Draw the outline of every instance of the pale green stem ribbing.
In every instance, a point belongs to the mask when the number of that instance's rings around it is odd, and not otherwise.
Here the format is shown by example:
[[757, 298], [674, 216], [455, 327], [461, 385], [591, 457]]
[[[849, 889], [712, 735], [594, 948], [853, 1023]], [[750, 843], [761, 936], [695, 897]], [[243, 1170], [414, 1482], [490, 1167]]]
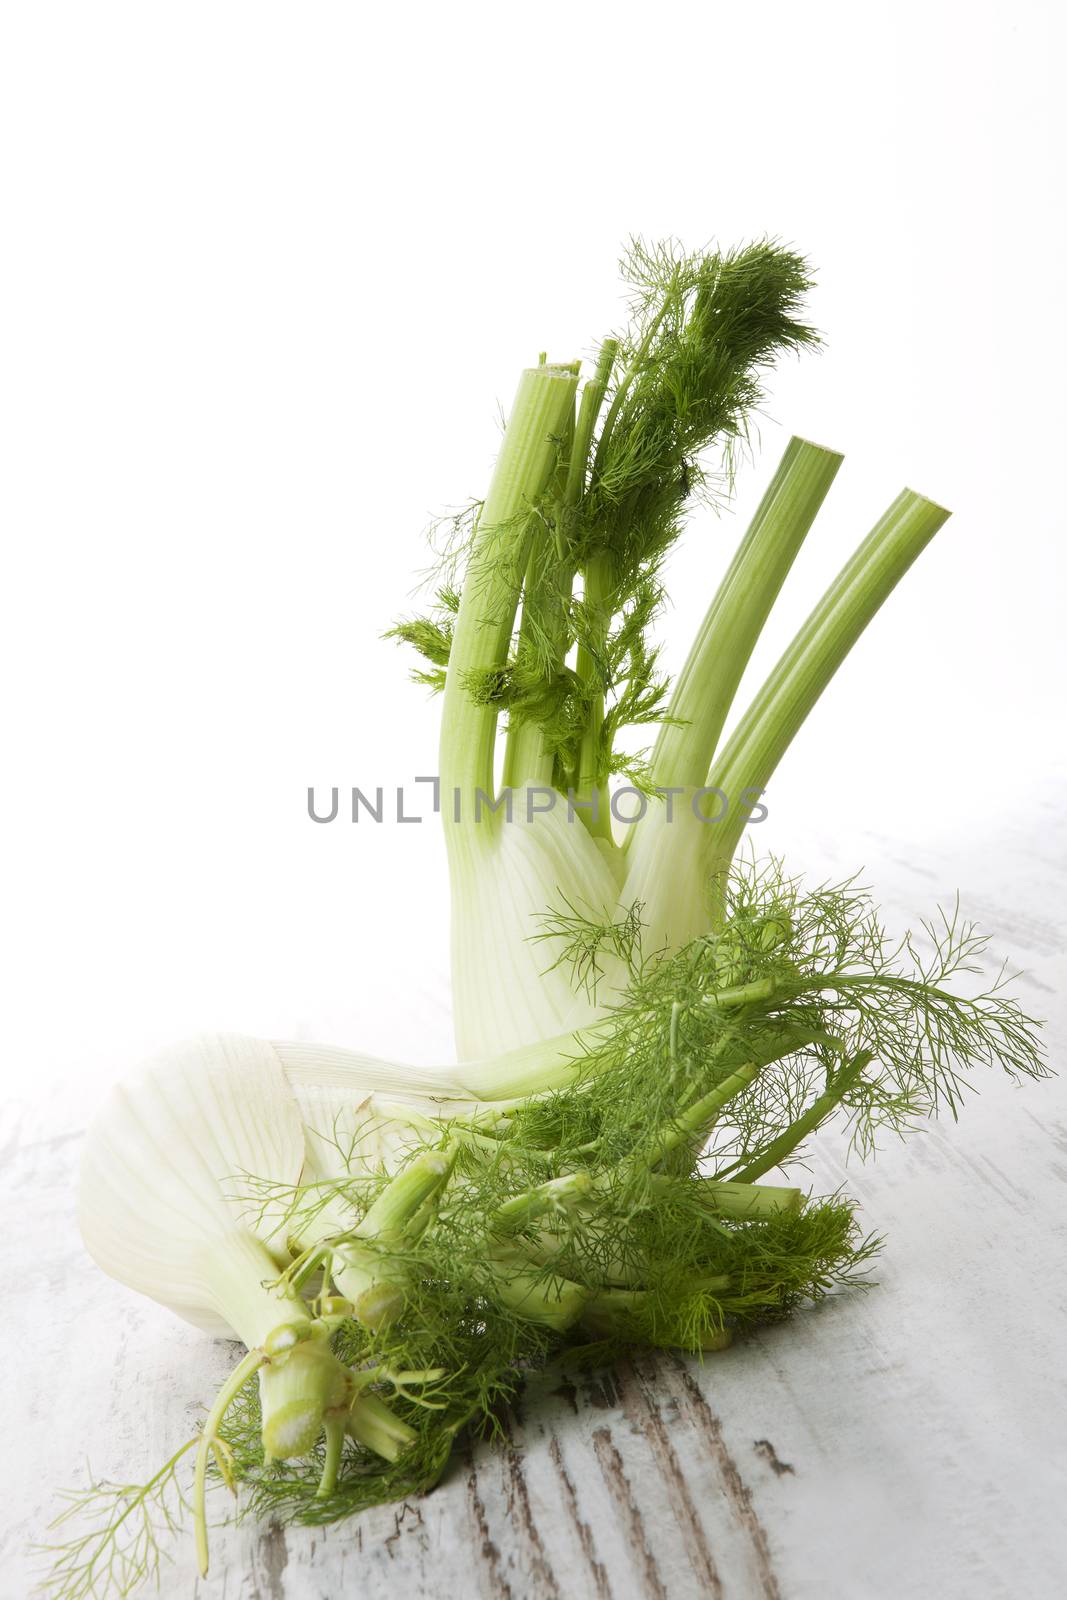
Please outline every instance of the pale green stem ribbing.
[[325, 1457], [323, 1470], [316, 1493], [316, 1498], [327, 1498], [335, 1491], [345, 1436], [345, 1422], [339, 1415], [327, 1417], [325, 1424]]
[[528, 1257], [513, 1251], [499, 1251], [494, 1253], [491, 1263], [495, 1291], [502, 1304], [522, 1318], [551, 1328], [558, 1332], [565, 1332], [579, 1319], [588, 1301], [590, 1292], [587, 1288], [556, 1275], [537, 1271], [528, 1265]]
[[[587, 1303], [587, 1315], [612, 1319], [621, 1315], [639, 1313], [655, 1301], [649, 1290], [638, 1288], [612, 1288], [597, 1291], [591, 1295]], [[689, 1292], [716, 1294], [729, 1289], [731, 1280], [728, 1275], [721, 1274], [694, 1280], [688, 1287]]]
[[[532, 543], [522, 595], [522, 610], [517, 651], [521, 659], [540, 658], [541, 669], [546, 680], [564, 664], [566, 634], [566, 608], [573, 582], [573, 570], [554, 555], [548, 555]], [[535, 720], [512, 722], [509, 715], [502, 779], [504, 789], [528, 785], [544, 787], [552, 782], [555, 755], [546, 745], [542, 726]], [[535, 529], [535, 540], [548, 537]]]
[[417, 1438], [417, 1433], [396, 1416], [382, 1399], [371, 1393], [363, 1393], [354, 1400], [347, 1418], [347, 1428], [355, 1439], [384, 1459], [394, 1462]]
[[[809, 1045], [815, 1036], [810, 1030], [784, 1025], [771, 1029], [761, 1037], [746, 1040], [744, 1049], [745, 1059], [730, 1070], [720, 1083], [661, 1129], [640, 1156], [631, 1156], [626, 1164], [630, 1171], [653, 1167], [678, 1149], [704, 1139], [714, 1126], [726, 1105], [747, 1087], [764, 1067]], [[721, 1062], [722, 1057], [741, 1052], [739, 1042], [724, 1039], [715, 1047], [709, 1066], [720, 1060], [722, 1069], [729, 1066], [729, 1059]]]
[[764, 684], [714, 764], [707, 784], [726, 793], [731, 806], [721, 823], [708, 824], [709, 844], [721, 874], [727, 870], [748, 821], [739, 801], [744, 790], [765, 788], [792, 740], [857, 640], [909, 568], [948, 517], [950, 512], [906, 489], [885, 513], [817, 605]]
[[721, 1216], [734, 1220], [761, 1220], [771, 1217], [799, 1213], [803, 1200], [802, 1190], [793, 1187], [762, 1185], [740, 1180], [721, 1182], [709, 1179], [705, 1181], [707, 1198]]
[[230, 1405], [244, 1386], [269, 1359], [261, 1348], [249, 1351], [220, 1390], [204, 1424], [198, 1442], [194, 1468], [193, 1509], [195, 1540], [200, 1575], [206, 1576], [209, 1563], [206, 1510], [206, 1475], [209, 1455], [219, 1428]]
[[426, 1151], [413, 1158], [392, 1178], [357, 1225], [348, 1230], [348, 1236], [330, 1252], [331, 1275], [340, 1293], [353, 1304], [353, 1315], [371, 1329], [386, 1327], [399, 1313], [405, 1301], [406, 1274], [402, 1265], [390, 1259], [388, 1251], [413, 1244], [432, 1218], [439, 1195], [449, 1180], [459, 1148], [454, 1142], [444, 1150]]
[[[607, 773], [603, 750], [604, 696], [602, 688], [596, 688], [591, 696], [587, 719], [581, 742], [575, 784], [577, 798], [581, 806], [578, 815], [593, 837], [611, 842], [612, 835]], [[584, 600], [589, 617], [590, 642], [578, 644], [575, 670], [584, 684], [598, 684], [603, 672], [602, 662], [612, 618], [615, 583], [610, 554], [604, 550], [593, 555], [586, 566]]]
[[[569, 522], [583, 494], [592, 438], [617, 351], [617, 341], [608, 338], [601, 347], [594, 373], [583, 388], [568, 453], [562, 491], [553, 505], [556, 561], [546, 560], [532, 551], [523, 592], [520, 646], [537, 638], [543, 657], [546, 678], [563, 669], [565, 657], [567, 608], [571, 598], [574, 574], [570, 553]], [[505, 787], [526, 783], [544, 786], [552, 782], [555, 760], [553, 752], [545, 746], [544, 734], [536, 721], [528, 721], [508, 730], [503, 778]]]
[[782, 1163], [835, 1111], [844, 1095], [856, 1082], [873, 1057], [869, 1052], [861, 1052], [839, 1071], [831, 1086], [822, 1094], [769, 1145], [762, 1155], [737, 1172], [735, 1182], [750, 1183]]
[[456, 1080], [471, 1097], [481, 1102], [497, 1104], [500, 1110], [507, 1110], [532, 1096], [567, 1088], [587, 1067], [585, 1059], [587, 1051], [595, 1051], [598, 1042], [595, 1025], [583, 1032], [560, 1034], [530, 1045], [517, 1047], [503, 1055], [480, 1062], [461, 1063], [455, 1070]]
[[593, 376], [583, 389], [564, 491], [564, 506], [569, 509], [578, 505], [584, 491], [588, 460], [594, 431], [618, 349], [617, 340], [609, 338], [601, 346]]
[[[497, 707], [479, 704], [472, 698], [465, 677], [505, 666], [528, 549], [526, 521], [550, 483], [573, 412], [577, 376], [572, 367], [545, 366], [529, 369], [522, 374], [488, 493], [480, 515], [452, 643], [444, 695], [440, 757], [443, 815], [447, 842], [469, 837], [476, 789], [492, 795]], [[454, 822], [453, 793], [459, 790], [463, 815], [459, 827]], [[482, 828], [491, 827], [490, 819], [483, 817]]]
[[390, 1180], [359, 1223], [357, 1231], [361, 1238], [389, 1245], [411, 1242], [410, 1231], [412, 1219], [419, 1214], [427, 1201], [437, 1197], [448, 1180], [458, 1153], [458, 1146], [450, 1143], [445, 1149], [424, 1152], [414, 1157]]
[[738, 1180], [726, 1181], [708, 1177], [689, 1179], [654, 1173], [649, 1176], [652, 1192], [669, 1200], [681, 1184], [693, 1181], [699, 1183], [701, 1196], [722, 1216], [734, 1220], [760, 1220], [767, 1217], [800, 1212], [803, 1202], [803, 1193], [799, 1188], [770, 1185], [762, 1185]]
[[490, 1220], [490, 1230], [502, 1232], [518, 1231], [545, 1215], [577, 1206], [593, 1192], [593, 1181], [587, 1172], [578, 1172], [556, 1178], [514, 1196], [500, 1206]]
[[678, 1116], [664, 1132], [660, 1133], [642, 1160], [650, 1166], [657, 1164], [679, 1147], [689, 1143], [698, 1135], [706, 1136], [727, 1104], [751, 1084], [761, 1069], [759, 1064], [753, 1061], [746, 1063], [735, 1070], [716, 1088], [700, 1098]]
[[651, 764], [656, 784], [664, 787], [699, 787], [704, 783], [736, 690], [774, 602], [842, 462], [843, 456], [799, 438], [793, 438], [715, 595], [677, 681], [670, 705], [670, 716], [678, 722], [663, 724]]
[[733, 1009], [744, 1005], [765, 1003], [773, 999], [778, 989], [778, 981], [772, 978], [766, 978], [752, 981], [746, 984], [710, 992], [702, 997], [702, 1003], [717, 1009]]

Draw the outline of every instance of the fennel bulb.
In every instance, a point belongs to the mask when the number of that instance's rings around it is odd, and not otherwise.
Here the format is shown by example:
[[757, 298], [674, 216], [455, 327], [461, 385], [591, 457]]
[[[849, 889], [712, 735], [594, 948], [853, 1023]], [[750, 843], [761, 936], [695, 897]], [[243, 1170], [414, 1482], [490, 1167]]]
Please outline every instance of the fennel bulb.
[[[321, 1433], [327, 1412], [346, 1398], [346, 1370], [315, 1332], [306, 1302], [278, 1275], [289, 1259], [284, 1211], [271, 1196], [296, 1189], [305, 1177], [307, 1131], [277, 1052], [269, 1043], [235, 1035], [213, 1035], [163, 1052], [115, 1090], [91, 1128], [83, 1159], [78, 1217], [88, 1251], [106, 1272], [215, 1336], [239, 1338], [250, 1350], [267, 1349], [274, 1358], [259, 1367], [263, 1446], [269, 1458], [305, 1454]], [[243, 1176], [252, 1174], [271, 1191], [255, 1209], [241, 1192]]]

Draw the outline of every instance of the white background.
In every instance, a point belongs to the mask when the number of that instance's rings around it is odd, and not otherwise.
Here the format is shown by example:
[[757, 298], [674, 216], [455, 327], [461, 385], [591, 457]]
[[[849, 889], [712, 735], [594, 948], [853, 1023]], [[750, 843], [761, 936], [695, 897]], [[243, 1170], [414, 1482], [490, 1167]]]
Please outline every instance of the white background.
[[[82, 1257], [72, 1213], [76, 1137], [109, 1083], [147, 1051], [204, 1028], [312, 1036], [416, 1060], [448, 1054], [447, 883], [437, 828], [311, 824], [306, 787], [394, 785], [435, 769], [437, 712], [382, 632], [412, 605], [430, 515], [483, 492], [516, 374], [545, 347], [556, 360], [586, 353], [622, 315], [615, 262], [629, 234], [730, 245], [769, 232], [803, 249], [819, 269], [810, 311], [828, 347], [778, 371], [732, 514], [698, 514], [671, 564], [666, 660], [677, 665], [790, 432], [842, 449], [847, 459], [742, 688], [742, 706], [825, 584], [905, 482], [955, 513], [862, 641], [781, 767], [759, 839], [800, 865], [853, 864], [908, 917], [960, 881], [1002, 955], [1034, 971], [1022, 998], [1061, 1015], [1063, 927], [1052, 870], [1063, 836], [1065, 305], [1063, 29], [1060, 4], [600, 3], [406, 5], [13, 1], [0, 9], [0, 668], [3, 702], [0, 1144], [9, 1165], [0, 1389], [13, 1487], [0, 1540], [3, 1593], [27, 1592], [25, 1551], [87, 1450], [101, 1471], [139, 1477], [204, 1394], [211, 1357], [197, 1335], [103, 1280]], [[828, 1593], [819, 1563], [876, 1551], [885, 1593], [978, 1594], [969, 1560], [1001, 1562], [1036, 1596], [1062, 1498], [1053, 1478], [1056, 1218], [1048, 1166], [1056, 1087], [996, 1085], [979, 1101], [943, 1159], [934, 1134], [849, 1180], [877, 1229], [891, 1222], [885, 1297], [849, 1300], [853, 1346], [827, 1349], [804, 1318], [790, 1337], [814, 1352], [766, 1387], [741, 1370], [726, 1430], [745, 1438], [753, 1394], [762, 1394], [790, 1456], [791, 1391], [810, 1400], [830, 1473], [810, 1477], [801, 1527], [776, 1520], [774, 1539], [808, 1576], [785, 1593]], [[1012, 1174], [1007, 1203], [976, 1181], [996, 1158]], [[453, 1500], [428, 1507], [448, 1534]], [[309, 1550], [293, 1538], [291, 1579]]]
[[558, 360], [584, 353], [621, 317], [616, 257], [630, 233], [730, 244], [768, 232], [798, 245], [819, 268], [810, 311], [828, 346], [775, 374], [755, 460], [741, 475], [734, 515], [697, 514], [670, 571], [667, 660], [677, 663], [789, 432], [842, 448], [848, 460], [794, 573], [745, 689], [753, 687], [836, 568], [904, 482], [953, 507], [955, 515], [863, 641], [774, 781], [764, 842], [784, 847], [806, 828], [862, 826], [928, 843], [1048, 791], [1062, 747], [1065, 375], [1062, 57], [1057, 5], [450, 5], [444, 7], [42, 4], [5, 7], [0, 41], [3, 527], [5, 1038], [0, 1074], [16, 1095], [62, 1080], [88, 1097], [144, 1050], [207, 1026], [279, 1035], [303, 1030], [400, 1056], [447, 1052], [446, 885], [437, 829], [310, 824], [306, 786], [394, 784], [435, 769], [436, 711], [382, 631], [411, 605], [429, 515], [482, 492], [516, 374], [544, 347]]

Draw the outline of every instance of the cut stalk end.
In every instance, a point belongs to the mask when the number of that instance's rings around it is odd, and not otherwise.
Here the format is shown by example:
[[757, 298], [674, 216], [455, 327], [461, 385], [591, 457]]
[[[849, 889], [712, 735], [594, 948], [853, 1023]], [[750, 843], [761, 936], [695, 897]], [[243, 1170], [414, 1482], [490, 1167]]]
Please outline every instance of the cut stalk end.
[[417, 1438], [416, 1432], [395, 1415], [384, 1401], [374, 1394], [364, 1393], [353, 1402], [347, 1421], [348, 1430], [357, 1441], [386, 1460], [394, 1463]]
[[313, 1447], [322, 1431], [326, 1412], [344, 1402], [347, 1386], [347, 1372], [324, 1339], [309, 1339], [299, 1344], [281, 1360], [272, 1362], [261, 1370], [262, 1439], [265, 1451], [274, 1459], [285, 1459], [305, 1454]]

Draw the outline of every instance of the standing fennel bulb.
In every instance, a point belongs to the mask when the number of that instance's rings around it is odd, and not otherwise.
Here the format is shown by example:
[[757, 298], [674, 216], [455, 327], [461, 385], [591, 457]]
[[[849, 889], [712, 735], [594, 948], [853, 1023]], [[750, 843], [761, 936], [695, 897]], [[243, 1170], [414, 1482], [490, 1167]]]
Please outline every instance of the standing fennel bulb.
[[[858, 1153], [946, 1107], [955, 1116], [969, 1070], [984, 1065], [1035, 1078], [1045, 1071], [1035, 1026], [997, 979], [977, 994], [965, 986], [984, 941], [955, 914], [894, 945], [854, 880], [808, 888], [775, 863], [737, 861], [748, 818], [819, 695], [948, 513], [908, 489], [893, 502], [819, 601], [726, 739], [723, 732], [756, 641], [842, 462], [830, 449], [792, 439], [710, 605], [674, 688], [660, 674], [650, 632], [662, 606], [661, 569], [695, 495], [724, 495], [772, 359], [817, 342], [799, 315], [808, 269], [794, 253], [766, 241], [727, 253], [634, 248], [626, 266], [633, 291], [632, 327], [604, 342], [584, 384], [578, 363], [537, 365], [522, 373], [486, 499], [460, 518], [433, 610], [392, 630], [426, 658], [418, 680], [443, 691], [440, 778], [451, 886], [457, 1063], [417, 1069], [330, 1046], [216, 1036], [163, 1055], [116, 1093], [89, 1135], [82, 1177], [81, 1226], [91, 1254], [112, 1275], [214, 1333], [234, 1333], [248, 1349], [198, 1433], [142, 1490], [86, 1494], [100, 1523], [58, 1547], [47, 1586], [57, 1599], [128, 1592], [159, 1560], [143, 1530], [175, 1518], [182, 1462], [195, 1452], [191, 1511], [205, 1571], [208, 1483], [240, 1484], [250, 1509], [318, 1523], [433, 1486], [461, 1429], [485, 1424], [522, 1369], [554, 1359], [604, 1361], [637, 1344], [705, 1352], [858, 1278], [874, 1249], [844, 1195], [821, 1199], [777, 1180], [825, 1124], [844, 1125]], [[613, 826], [612, 777], [624, 777], [638, 821]], [[622, 751], [624, 729], [655, 725], [655, 744], [638, 759]]]

